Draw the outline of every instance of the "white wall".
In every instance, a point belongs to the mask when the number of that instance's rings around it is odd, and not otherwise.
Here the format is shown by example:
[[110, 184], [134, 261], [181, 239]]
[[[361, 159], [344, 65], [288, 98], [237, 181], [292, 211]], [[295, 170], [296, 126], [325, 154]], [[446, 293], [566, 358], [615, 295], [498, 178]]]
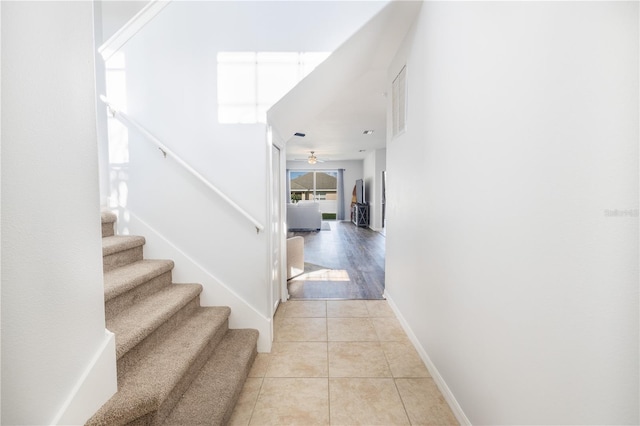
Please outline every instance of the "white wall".
[[[108, 125], [107, 114], [105, 114], [106, 107], [100, 97], [106, 95], [106, 85], [105, 64], [102, 56], [96, 48], [94, 52], [95, 67], [96, 95], [96, 127], [98, 146], [99, 176], [100, 204], [103, 208], [108, 206], [108, 199], [110, 191], [109, 161]], [[103, 44], [103, 8], [107, 2], [94, 1], [94, 43], [97, 48]]]
[[389, 84], [406, 60], [409, 92], [407, 132], [387, 144], [388, 205], [386, 291], [449, 398], [460, 406], [459, 417], [474, 424], [638, 424], [638, 334], [638, 73], [638, 3], [580, 2], [485, 3], [427, 2], [423, 6], [415, 28], [389, 72]]
[[[135, 233], [154, 232], [174, 248], [154, 253], [187, 257], [194, 262], [187, 267], [205, 271], [212, 284], [206, 283], [202, 301], [216, 303], [231, 291], [266, 321], [270, 320], [269, 244], [267, 235], [269, 219], [268, 180], [270, 149], [264, 124], [229, 125], [217, 123], [217, 53], [221, 51], [327, 51], [333, 49], [355, 30], [353, 12], [367, 7], [335, 2], [172, 2], [129, 41], [120, 52], [124, 58], [126, 89], [126, 105], [121, 105], [132, 117], [266, 227], [266, 232], [256, 234], [255, 227], [171, 161], [166, 159], [137, 132], [129, 131], [126, 147], [128, 161], [112, 166], [112, 204], [120, 210], [118, 225], [121, 232]], [[186, 267], [178, 263], [175, 275], [184, 276], [180, 269]], [[269, 350], [261, 339], [258, 350]]]
[[382, 230], [382, 173], [386, 168], [386, 149], [378, 149], [367, 154], [366, 158], [363, 162], [364, 168], [364, 173], [366, 200], [369, 205], [369, 216], [370, 220], [369, 227], [375, 230]]
[[317, 163], [313, 165], [303, 161], [287, 161], [287, 169], [292, 171], [299, 170], [331, 170], [344, 169], [343, 179], [344, 185], [344, 194], [345, 216], [344, 220], [350, 220], [350, 209], [353, 189], [355, 185], [356, 180], [363, 178], [363, 160], [348, 160], [344, 161], [328, 161], [321, 163]]
[[116, 389], [115, 347], [112, 335], [105, 333], [96, 133], [92, 2], [3, 2], [2, 7], [2, 363], [2, 424], [82, 424]]
[[146, 5], [150, 1], [135, 1], [131, 0], [123, 1], [118, 1], [108, 0], [108, 1], [99, 1], [102, 12], [100, 22], [101, 20], [101, 27], [99, 33], [102, 41], [106, 41], [119, 30]]

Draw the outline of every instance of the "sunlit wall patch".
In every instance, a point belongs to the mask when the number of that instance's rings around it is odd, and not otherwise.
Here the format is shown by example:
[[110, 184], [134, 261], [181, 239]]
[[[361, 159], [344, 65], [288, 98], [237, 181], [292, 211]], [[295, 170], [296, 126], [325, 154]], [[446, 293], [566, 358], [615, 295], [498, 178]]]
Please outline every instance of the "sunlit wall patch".
[[219, 52], [217, 56], [217, 80], [218, 122], [227, 124], [240, 123], [266, 123], [266, 111], [296, 85], [301, 80], [329, 56], [330, 52]]

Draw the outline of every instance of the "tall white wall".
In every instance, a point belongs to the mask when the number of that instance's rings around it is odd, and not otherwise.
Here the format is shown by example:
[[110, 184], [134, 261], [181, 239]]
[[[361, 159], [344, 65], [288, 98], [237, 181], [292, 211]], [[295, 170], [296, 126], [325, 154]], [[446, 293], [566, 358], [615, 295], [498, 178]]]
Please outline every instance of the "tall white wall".
[[116, 390], [115, 346], [111, 334], [105, 333], [96, 133], [92, 2], [3, 2], [2, 9], [2, 307], [2, 424], [83, 424]]
[[101, 25], [99, 31], [99, 33], [101, 40], [106, 41], [118, 31], [146, 5], [150, 1], [140, 1], [128, 0], [124, 1], [112, 0], [107, 1], [100, 1], [100, 7], [102, 12], [100, 18]]
[[105, 113], [106, 107], [100, 97], [106, 95], [106, 84], [105, 65], [104, 60], [97, 48], [103, 44], [103, 9], [106, 3], [111, 2], [94, 1], [94, 43], [96, 47], [94, 51], [96, 90], [96, 123], [98, 146], [99, 176], [100, 204], [103, 208], [108, 206], [108, 199], [110, 191], [109, 160], [108, 121]]
[[463, 420], [476, 424], [635, 424], [639, 423], [638, 208], [639, 10], [636, 2], [467, 2], [425, 2], [415, 26], [389, 72], [389, 83], [406, 62], [409, 89], [407, 132], [387, 144], [388, 203], [386, 291], [443, 389]]

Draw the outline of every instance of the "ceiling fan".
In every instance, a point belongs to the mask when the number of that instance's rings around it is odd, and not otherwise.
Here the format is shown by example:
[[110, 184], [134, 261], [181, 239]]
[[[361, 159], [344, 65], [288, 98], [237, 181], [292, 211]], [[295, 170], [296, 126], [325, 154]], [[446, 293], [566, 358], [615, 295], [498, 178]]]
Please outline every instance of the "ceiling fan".
[[307, 158], [303, 159], [294, 159], [294, 161], [305, 161], [310, 164], [322, 163], [325, 160], [318, 159], [315, 155], [315, 151], [310, 151], [310, 155]]

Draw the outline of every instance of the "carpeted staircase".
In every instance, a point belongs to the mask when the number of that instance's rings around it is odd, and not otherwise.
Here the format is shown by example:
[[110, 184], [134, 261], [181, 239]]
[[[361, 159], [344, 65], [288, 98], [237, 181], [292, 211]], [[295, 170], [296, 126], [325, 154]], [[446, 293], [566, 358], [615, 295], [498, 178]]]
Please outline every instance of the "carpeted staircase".
[[256, 354], [258, 331], [245, 329], [228, 329], [229, 307], [200, 307], [199, 298], [202, 287], [198, 284], [172, 284], [173, 260], [143, 260], [144, 237], [114, 235], [115, 214], [108, 212], [102, 212], [102, 224], [106, 327], [115, 333], [118, 377], [118, 392], [88, 421], [86, 425], [221, 425], [228, 421]]

